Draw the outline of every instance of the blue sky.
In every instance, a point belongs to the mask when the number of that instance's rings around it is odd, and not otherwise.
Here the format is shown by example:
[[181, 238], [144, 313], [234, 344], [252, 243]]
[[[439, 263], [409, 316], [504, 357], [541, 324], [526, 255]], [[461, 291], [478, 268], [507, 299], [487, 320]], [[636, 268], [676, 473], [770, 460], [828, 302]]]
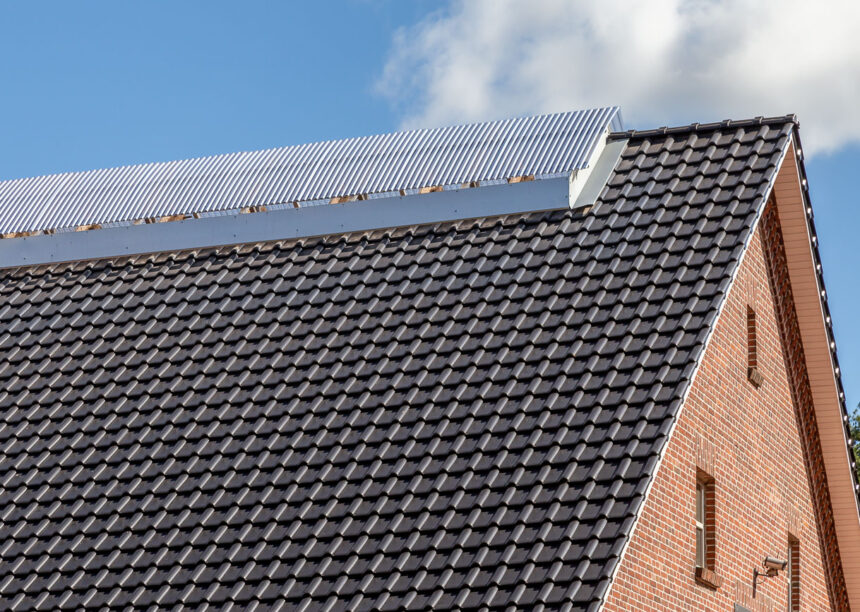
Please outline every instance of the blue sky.
[[227, 2], [208, 0], [125, 2], [84, 0], [80, 2], [30, 0], [0, 3], [0, 105], [3, 145], [0, 149], [0, 179], [262, 148], [397, 129], [399, 119], [373, 90], [389, 49], [393, 30], [418, 19], [433, 2], [365, 1], [291, 3], [272, 1]]
[[[308, 3], [249, 0], [238, 2], [203, 0], [128, 2], [85, 0], [78, 2], [33, 0], [0, 3], [0, 179], [255, 149], [394, 130], [405, 125], [425, 125], [609, 104], [621, 104], [629, 128], [798, 112], [808, 153], [807, 167], [849, 406], [860, 400], [860, 325], [857, 320], [860, 218], [854, 195], [854, 174], [860, 165], [860, 127], [851, 123], [860, 85], [844, 75], [860, 74], [860, 50], [854, 33], [858, 14], [834, 21], [826, 9], [787, 24], [778, 10], [746, 34], [734, 17], [708, 4], [697, 13], [672, 0], [649, 4], [647, 18], [617, 0], [578, 4], [578, 13], [553, 0], [539, 0], [528, 13], [492, 0], [443, 3], [426, 0], [350, 0]], [[813, 36], [818, 15], [827, 20], [826, 37], [797, 47], [805, 60], [788, 74], [758, 47], [780, 45], [780, 37]], [[658, 12], [665, 28], [640, 37], [639, 24], [654, 20]], [[824, 4], [854, 12], [852, 3], [836, 1]]]

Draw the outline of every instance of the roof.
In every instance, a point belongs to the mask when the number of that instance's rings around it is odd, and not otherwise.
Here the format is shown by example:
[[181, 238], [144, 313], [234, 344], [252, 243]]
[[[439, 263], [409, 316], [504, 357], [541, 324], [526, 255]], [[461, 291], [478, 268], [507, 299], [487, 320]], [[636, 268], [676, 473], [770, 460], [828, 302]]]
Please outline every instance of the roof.
[[793, 120], [784, 118], [661, 134], [631, 134], [595, 206], [582, 210], [558, 209], [312, 238], [13, 269], [0, 276], [0, 483], [0, 601], [11, 607], [290, 605], [299, 609], [460, 607], [598, 609], [731, 279], [791, 138]]
[[0, 182], [0, 236], [111, 226], [145, 220], [232, 213], [249, 208], [308, 205], [346, 196], [379, 197], [433, 187], [498, 181], [526, 175], [542, 178], [562, 176], [586, 167], [595, 149], [610, 128], [621, 126], [617, 106], [431, 129], [423, 129], [163, 163], [148, 164], [5, 181]]

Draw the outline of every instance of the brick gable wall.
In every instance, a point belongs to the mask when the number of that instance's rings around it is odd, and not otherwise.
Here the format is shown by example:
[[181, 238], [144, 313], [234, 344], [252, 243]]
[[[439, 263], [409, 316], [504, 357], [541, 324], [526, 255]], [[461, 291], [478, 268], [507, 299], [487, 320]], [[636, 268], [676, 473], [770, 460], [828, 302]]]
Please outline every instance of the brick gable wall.
[[[631, 541], [608, 596], [604, 610], [731, 610], [735, 602], [754, 610], [786, 610], [788, 603], [787, 573], [760, 581], [756, 598], [752, 599], [752, 570], [768, 555], [786, 559], [789, 533], [800, 540], [801, 610], [847, 610], [849, 606], [839, 558], [814, 416], [775, 206], [770, 204], [752, 240], [702, 363]], [[696, 582], [694, 574], [695, 544], [694, 507], [697, 473], [708, 472], [713, 476], [716, 514], [715, 571], [722, 584], [717, 590]], [[749, 378], [748, 308], [755, 312], [757, 370], [762, 379], [758, 388]]]

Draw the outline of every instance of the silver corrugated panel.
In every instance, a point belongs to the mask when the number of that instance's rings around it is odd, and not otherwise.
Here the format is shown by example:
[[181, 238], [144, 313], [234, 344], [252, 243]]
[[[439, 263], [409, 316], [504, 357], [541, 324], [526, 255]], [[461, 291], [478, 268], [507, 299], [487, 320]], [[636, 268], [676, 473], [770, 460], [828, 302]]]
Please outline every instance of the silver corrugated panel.
[[425, 129], [178, 161], [12, 180], [0, 182], [0, 234], [57, 230], [89, 225], [105, 225], [177, 215], [213, 214], [247, 207], [321, 201], [344, 196], [381, 194], [432, 186], [459, 185], [473, 181], [486, 182], [527, 175], [543, 178], [558, 176], [585, 167], [599, 139], [609, 127], [621, 127], [617, 106], [432, 129]]

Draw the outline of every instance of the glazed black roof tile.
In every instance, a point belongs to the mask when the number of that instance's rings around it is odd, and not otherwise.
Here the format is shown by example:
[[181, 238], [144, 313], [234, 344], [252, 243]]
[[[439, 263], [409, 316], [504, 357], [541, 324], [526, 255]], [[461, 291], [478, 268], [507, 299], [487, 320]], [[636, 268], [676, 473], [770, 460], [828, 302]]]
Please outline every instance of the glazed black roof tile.
[[0, 275], [0, 604], [5, 608], [284, 605], [301, 608], [597, 608], [607, 588], [703, 345], [793, 129], [794, 117], [614, 134], [628, 143], [597, 204], [589, 212], [560, 210], [254, 245], [14, 269]]

